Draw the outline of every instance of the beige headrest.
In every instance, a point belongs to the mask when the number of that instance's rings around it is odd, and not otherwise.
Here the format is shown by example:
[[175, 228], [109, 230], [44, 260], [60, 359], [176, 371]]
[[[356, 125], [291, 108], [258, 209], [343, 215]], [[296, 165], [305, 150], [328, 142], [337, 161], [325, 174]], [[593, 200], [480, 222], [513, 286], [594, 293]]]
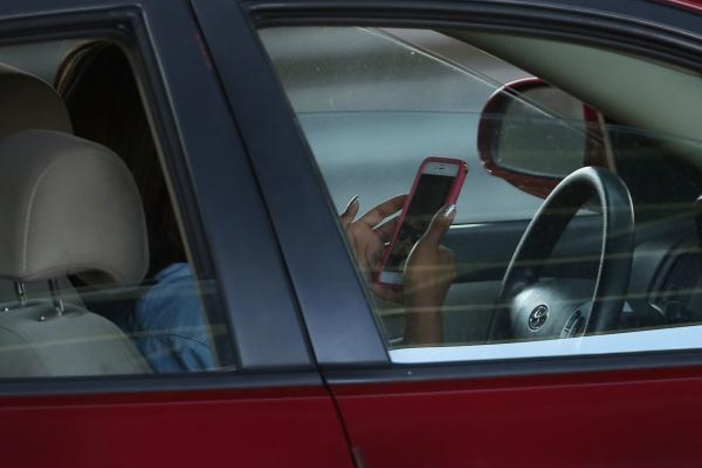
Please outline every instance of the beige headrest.
[[0, 137], [24, 130], [31, 129], [43, 129], [60, 131], [71, 133], [72, 127], [67, 108], [57, 93], [50, 85], [39, 78], [6, 65], [0, 63]]
[[122, 284], [135, 284], [142, 280], [148, 265], [148, 249], [144, 216], [139, 194], [130, 172], [118, 156], [103, 146], [63, 133], [44, 130], [29, 130], [0, 139], [0, 276], [17, 281], [42, 280], [77, 274], [88, 283], [116, 282]]

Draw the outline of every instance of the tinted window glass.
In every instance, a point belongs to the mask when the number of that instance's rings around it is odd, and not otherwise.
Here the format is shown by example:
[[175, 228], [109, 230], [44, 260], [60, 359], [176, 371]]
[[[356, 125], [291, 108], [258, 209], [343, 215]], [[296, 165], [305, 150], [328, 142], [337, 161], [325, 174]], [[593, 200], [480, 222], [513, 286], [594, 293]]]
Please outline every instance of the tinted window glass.
[[[185, 245], [148, 117], [130, 62], [119, 45], [103, 40], [22, 45], [0, 49], [0, 91], [6, 112], [0, 123], [0, 165], [4, 168], [3, 247], [0, 251], [0, 378], [193, 372], [233, 367], [228, 325], [212, 299], [218, 293], [215, 281], [198, 277], [187, 256]], [[25, 69], [42, 75], [43, 79], [27, 73]]]
[[[624, 352], [699, 347], [700, 231], [700, 164], [702, 149], [693, 126], [699, 108], [683, 104], [684, 98], [700, 92], [698, 75], [632, 56], [565, 43], [471, 33], [349, 28], [300, 27], [264, 30], [260, 32], [321, 170], [383, 326], [392, 357], [397, 363]], [[412, 229], [396, 227], [398, 213], [420, 203], [392, 196], [409, 192], [422, 161], [434, 155], [465, 160], [471, 169], [455, 208], [432, 206], [433, 222], [426, 216], [419, 232], [399, 237], [409, 245], [392, 244], [396, 232], [407, 234]], [[573, 67], [554, 66], [555, 61], [534, 61], [534, 69], [543, 73], [542, 80], [490, 55], [503, 56], [526, 67], [539, 50]], [[383, 284], [381, 257], [386, 249], [393, 249], [391, 267], [402, 273], [402, 284]], [[662, 81], [673, 91], [664, 99], [657, 91]], [[633, 86], [628, 78], [633, 69], [644, 78]], [[681, 99], [674, 115], [662, 110]], [[415, 198], [431, 188], [420, 185]], [[670, 119], [654, 118], [664, 112]]]

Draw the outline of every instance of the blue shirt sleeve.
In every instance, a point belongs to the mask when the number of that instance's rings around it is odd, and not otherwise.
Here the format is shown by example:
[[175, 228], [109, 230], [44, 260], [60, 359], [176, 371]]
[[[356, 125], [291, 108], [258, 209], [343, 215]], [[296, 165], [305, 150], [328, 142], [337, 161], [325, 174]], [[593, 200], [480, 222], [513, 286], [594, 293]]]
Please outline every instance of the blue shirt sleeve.
[[156, 276], [156, 284], [143, 296], [137, 302], [134, 316], [128, 327], [133, 341], [149, 363], [156, 373], [168, 373], [209, 370], [215, 367], [209, 334], [204, 319], [203, 312], [195, 280], [188, 265], [184, 263], [176, 263], [166, 268]]

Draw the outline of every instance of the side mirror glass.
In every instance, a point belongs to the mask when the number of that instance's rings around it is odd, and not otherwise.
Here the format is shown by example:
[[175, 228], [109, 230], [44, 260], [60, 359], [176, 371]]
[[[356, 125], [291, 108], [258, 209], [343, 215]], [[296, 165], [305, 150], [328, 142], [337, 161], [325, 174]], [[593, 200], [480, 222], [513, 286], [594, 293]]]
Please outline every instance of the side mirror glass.
[[478, 143], [481, 158], [486, 169], [491, 173], [534, 195], [545, 197], [560, 180], [573, 171], [585, 165], [601, 165], [602, 144], [596, 110], [558, 89], [549, 85], [537, 78], [528, 78], [504, 86], [491, 96], [482, 113], [479, 126]]

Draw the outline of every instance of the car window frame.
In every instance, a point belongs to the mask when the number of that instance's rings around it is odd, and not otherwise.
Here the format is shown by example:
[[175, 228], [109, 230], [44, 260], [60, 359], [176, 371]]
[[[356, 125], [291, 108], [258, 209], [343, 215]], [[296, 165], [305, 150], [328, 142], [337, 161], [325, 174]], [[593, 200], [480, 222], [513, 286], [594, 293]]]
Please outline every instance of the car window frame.
[[[290, 386], [320, 386], [297, 310], [297, 306], [246, 151], [222, 93], [220, 84], [201, 43], [196, 41], [169, 52], [168, 44], [179, 38], [171, 24], [187, 24], [197, 33], [197, 26], [187, 5], [167, 7], [158, 1], [119, 0], [106, 7], [87, 0], [75, 0], [70, 4], [44, 0], [28, 5], [0, 5], [0, 44], [38, 42], [67, 38], [108, 38], [118, 43], [129, 56], [153, 125], [161, 159], [169, 179], [187, 239], [193, 266], [199, 277], [214, 278], [219, 288], [211, 304], [224, 315], [231, 326], [227, 337], [236, 354], [236, 369], [230, 371], [171, 374], [88, 376], [6, 379], [0, 381], [0, 395], [97, 393]], [[213, 121], [204, 122], [192, 108], [200, 109], [205, 101]], [[195, 75], [183, 77], [177, 70], [192, 70]], [[247, 241], [233, 246], [231, 238]], [[199, 87], [199, 93], [188, 92], [192, 86]], [[241, 287], [242, 279], [250, 282], [246, 288]], [[246, 203], [230, 202], [243, 199]]]
[[[368, 365], [384, 365], [390, 362], [375, 318], [370, 308], [359, 276], [346, 245], [331, 204], [331, 200], [305, 140], [300, 138], [297, 126], [291, 118], [292, 110], [255, 30], [240, 5], [235, 2], [191, 2], [226, 89], [229, 101], [250, 153], [289, 271], [317, 362], [325, 366], [331, 361], [335, 365], [356, 364], [359, 360]], [[255, 76], [257, 80], [237, 80], [242, 69]], [[231, 43], [243, 44], [242, 53], [231, 54]], [[338, 329], [343, 329], [342, 347], [336, 346]], [[277, 129], [275, 139], [267, 138], [270, 125]], [[321, 256], [326, 262], [313, 261]], [[261, 112], [264, 108], [273, 112]]]
[[[690, 14], [672, 6], [637, 0], [640, 7], [637, 17], [624, 19], [610, 16], [624, 7], [607, 1], [565, 0], [550, 3], [461, 1], [445, 2], [440, 5], [430, 2], [368, 1], [361, 5], [350, 2], [335, 2], [333, 6], [319, 1], [305, 0], [282, 4], [268, 0], [255, 0], [236, 5], [219, 5], [219, 19], [212, 8], [191, 0], [201, 22], [213, 26], [226, 22], [248, 41], [255, 42], [255, 28], [274, 26], [309, 26], [446, 27], [472, 27], [492, 31], [527, 33], [531, 36], [560, 38], [613, 48], [679, 65], [701, 67], [693, 53], [701, 46], [702, 21], [693, 19]], [[312, 249], [294, 240], [285, 240], [294, 231], [273, 198], [286, 196], [284, 188], [275, 194], [271, 191], [276, 164], [275, 147], [252, 143], [257, 131], [243, 129], [244, 138], [249, 141], [257, 172], [267, 172], [262, 184], [298, 295], [307, 327], [317, 360], [330, 381], [358, 382], [366, 380], [449, 379], [470, 376], [552, 373], [634, 368], [679, 367], [702, 364], [702, 350], [645, 352], [591, 356], [576, 356], [464, 362], [392, 365], [383, 352], [377, 350], [380, 332], [368, 328], [370, 308], [358, 276], [350, 275], [355, 266], [348, 252], [338, 252], [339, 245], [344, 243], [336, 225], [337, 242], [324, 238], [325, 247], [334, 251], [335, 278], [346, 277], [348, 291], [338, 298], [350, 300], [340, 308], [351, 317], [325, 309], [323, 300], [308, 300], [314, 293], [314, 282], [325, 277], [297, 263]], [[279, 85], [273, 97], [269, 95], [263, 105], [276, 110], [276, 124], [280, 125], [280, 113], [287, 113], [286, 156], [307, 169], [294, 172], [307, 183], [316, 182], [318, 195], [326, 193], [303, 134], [295, 124], [295, 115]], [[224, 82], [231, 88], [234, 69], [242, 64], [239, 57], [233, 58], [223, 46], [232, 35], [220, 34], [207, 38]], [[317, 212], [316, 223], [337, 224], [327, 200], [307, 200]], [[255, 62], [254, 70], [268, 83], [275, 74], [259, 42], [259, 51], [264, 57], [246, 57]], [[604, 23], [596, 32], [589, 31], [595, 19]], [[249, 23], [236, 18], [242, 9], [248, 15]], [[626, 41], [614, 43], [614, 30]], [[240, 95], [229, 93], [232, 105]], [[332, 232], [332, 226], [325, 226], [323, 233]], [[254, 117], [261, 122], [265, 111]], [[289, 133], [298, 133], [297, 142]]]

